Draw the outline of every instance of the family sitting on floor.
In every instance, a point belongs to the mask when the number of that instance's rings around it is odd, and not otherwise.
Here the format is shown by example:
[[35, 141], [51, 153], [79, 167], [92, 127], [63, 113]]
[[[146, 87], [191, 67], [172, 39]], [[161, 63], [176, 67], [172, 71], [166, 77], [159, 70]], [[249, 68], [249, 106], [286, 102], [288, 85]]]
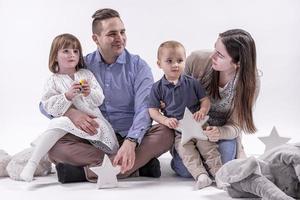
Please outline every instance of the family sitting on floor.
[[[45, 156], [55, 165], [59, 182], [64, 183], [90, 181], [95, 182], [98, 176], [89, 168], [101, 165], [104, 155], [108, 155], [114, 166], [120, 165], [120, 171], [118, 178], [137, 176], [161, 177], [160, 164], [157, 158], [169, 150], [172, 156], [171, 167], [180, 177], [194, 177], [198, 189], [209, 186], [224, 164], [237, 158], [246, 158], [241, 141], [242, 133], [254, 133], [256, 129], [253, 120], [252, 110], [259, 92], [260, 84], [256, 62], [256, 49], [254, 40], [248, 32], [240, 29], [228, 30], [220, 34], [215, 43], [215, 51], [196, 51], [187, 57], [184, 46], [178, 41], [166, 41], [159, 46], [157, 54], [157, 65], [164, 71], [164, 76], [155, 84], [151, 69], [145, 61], [137, 55], [133, 55], [125, 49], [127, 37], [124, 25], [118, 12], [112, 9], [107, 8], [98, 10], [94, 13], [92, 25], [93, 39], [97, 46], [97, 50], [83, 57], [81, 44], [77, 38], [70, 34], [61, 34], [54, 38], [50, 51], [49, 70], [53, 73], [46, 82], [40, 106], [41, 112], [51, 120], [47, 130], [33, 142], [34, 147], [24, 152], [22, 165], [18, 170], [18, 180], [32, 181], [34, 175], [44, 175], [50, 173]], [[183, 144], [181, 143], [182, 133], [177, 129], [187, 107], [193, 114], [194, 121], [202, 121], [208, 114], [209, 120], [201, 127], [208, 140], [193, 139]], [[14, 160], [4, 152], [0, 152], [2, 176], [7, 175], [13, 171], [9, 164]], [[230, 190], [241, 190], [240, 185], [233, 185]], [[158, 123], [152, 126], [152, 119]], [[299, 162], [297, 174], [299, 183]]]

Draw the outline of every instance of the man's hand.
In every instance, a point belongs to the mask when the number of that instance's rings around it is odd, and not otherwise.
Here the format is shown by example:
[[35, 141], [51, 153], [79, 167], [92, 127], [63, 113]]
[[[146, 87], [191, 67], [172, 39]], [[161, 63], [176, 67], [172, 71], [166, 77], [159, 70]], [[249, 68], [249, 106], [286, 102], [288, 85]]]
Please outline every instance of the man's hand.
[[115, 166], [117, 165], [121, 165], [121, 173], [123, 174], [127, 171], [131, 169], [134, 165], [135, 161], [135, 151], [136, 143], [125, 139], [122, 145], [118, 151], [113, 161], [113, 165]]
[[208, 137], [209, 141], [214, 142], [220, 141], [219, 140], [220, 138], [220, 134], [219, 129], [215, 126], [207, 126], [205, 130], [203, 131], [206, 136]]
[[97, 117], [88, 115], [87, 114], [72, 107], [64, 114], [74, 123], [74, 124], [76, 127], [84, 131], [90, 135], [94, 135], [98, 133], [97, 132], [96, 128], [100, 127], [99, 126], [95, 120], [92, 119]]

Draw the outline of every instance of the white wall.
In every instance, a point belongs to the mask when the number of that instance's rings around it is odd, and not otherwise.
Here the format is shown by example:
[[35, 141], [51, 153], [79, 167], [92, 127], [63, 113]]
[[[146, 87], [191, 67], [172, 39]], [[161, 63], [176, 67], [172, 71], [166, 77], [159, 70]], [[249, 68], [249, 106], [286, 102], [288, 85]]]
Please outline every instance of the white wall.
[[141, 55], [151, 66], [156, 80], [162, 75], [155, 64], [156, 51], [158, 46], [162, 41], [172, 39], [180, 41], [185, 45], [188, 52], [198, 49], [212, 49], [218, 33], [233, 28], [242, 28], [250, 32], [256, 41], [258, 57], [258, 66], [263, 72], [261, 92], [255, 110], [255, 121], [259, 130], [255, 136], [243, 137], [247, 152], [252, 153], [261, 153], [264, 147], [262, 143], [255, 138], [259, 136], [267, 136], [275, 124], [280, 135], [293, 138], [292, 142], [300, 141], [300, 131], [298, 127], [300, 120], [299, 90], [300, 82], [299, 72], [300, 44], [300, 0], [271, 0], [267, 1], [257, 0], [229, 0], [225, 1], [213, 0], [187, 0], [183, 1], [161, 0], [142, 1], [136, 0], [81, 0], [53, 0], [49, 1], [31, 0], [24, 1], [10, 0], [0, 0], [0, 67], [1, 71], [0, 86], [0, 149], [4, 149], [10, 153], [16, 153], [24, 148], [41, 132], [47, 127], [48, 121], [38, 110], [38, 106], [44, 81], [50, 74], [47, 67], [49, 51], [52, 40], [56, 35], [66, 32], [74, 34], [81, 40], [85, 54], [92, 51], [96, 48], [91, 39], [91, 15], [99, 8], [110, 7], [119, 11], [127, 29], [128, 43], [127, 48], [133, 53]]

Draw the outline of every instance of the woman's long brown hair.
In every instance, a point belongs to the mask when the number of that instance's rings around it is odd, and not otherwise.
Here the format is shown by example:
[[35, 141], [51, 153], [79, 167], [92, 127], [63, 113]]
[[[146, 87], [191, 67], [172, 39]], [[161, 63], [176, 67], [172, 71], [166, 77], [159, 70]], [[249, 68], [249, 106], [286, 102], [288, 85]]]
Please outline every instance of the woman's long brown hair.
[[[256, 59], [256, 50], [255, 43], [253, 39], [249, 33], [243, 30], [239, 29], [232, 29], [219, 34], [220, 38], [232, 60], [232, 62], [240, 66], [237, 71], [236, 91], [234, 97], [233, 104], [235, 108], [237, 116], [237, 122], [241, 129], [245, 132], [249, 133], [253, 133], [257, 130], [254, 124], [253, 118], [253, 114], [252, 110], [254, 103], [255, 99], [256, 81], [257, 72]], [[210, 82], [207, 86], [207, 90], [208, 94], [214, 98], [220, 98], [219, 91], [219, 72], [214, 70], [211, 74]]]

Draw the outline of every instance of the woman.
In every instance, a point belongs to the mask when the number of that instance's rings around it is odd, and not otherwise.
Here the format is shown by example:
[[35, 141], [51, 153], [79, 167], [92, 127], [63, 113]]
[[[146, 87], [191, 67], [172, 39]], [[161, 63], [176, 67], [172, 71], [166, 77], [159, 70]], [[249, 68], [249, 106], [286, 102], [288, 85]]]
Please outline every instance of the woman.
[[[208, 122], [209, 126], [203, 132], [208, 136], [209, 140], [218, 143], [223, 164], [233, 159], [238, 158], [246, 157], [241, 141], [241, 135], [242, 131], [246, 133], [254, 133], [256, 130], [253, 120], [253, 116], [252, 109], [257, 97], [259, 91], [260, 83], [258, 77], [256, 62], [256, 49], [254, 40], [248, 32], [240, 29], [233, 29], [221, 33], [215, 44], [215, 48], [214, 52], [195, 51], [187, 59], [186, 64], [185, 73], [198, 79], [204, 86], [211, 101], [211, 109], [208, 114], [210, 118]], [[173, 158], [171, 162], [172, 169], [179, 175], [185, 177], [192, 177], [186, 169], [176, 151], [172, 151]]]

